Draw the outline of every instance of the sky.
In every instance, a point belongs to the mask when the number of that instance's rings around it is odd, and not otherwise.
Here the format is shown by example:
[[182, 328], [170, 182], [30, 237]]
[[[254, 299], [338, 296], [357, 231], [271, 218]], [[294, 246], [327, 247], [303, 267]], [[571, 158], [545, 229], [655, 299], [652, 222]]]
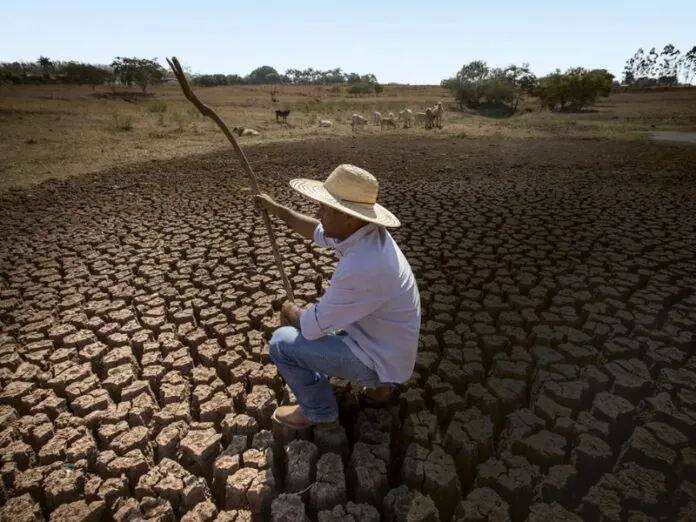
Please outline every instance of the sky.
[[464, 64], [480, 58], [494, 68], [526, 62], [537, 76], [572, 67], [605, 68], [620, 78], [625, 61], [641, 46], [646, 50], [672, 43], [684, 53], [696, 44], [696, 0], [659, 1], [637, 0], [570, 1], [562, 0], [495, 1], [439, 0], [418, 1], [365, 0], [280, 0], [274, 1], [254, 0], [120, 0], [116, 2], [36, 0], [24, 2], [6, 0], [0, 8], [0, 61], [35, 61], [41, 54], [55, 60], [73, 60], [107, 65], [117, 56], [155, 58], [167, 68], [165, 57], [175, 56], [194, 73], [247, 74], [260, 65], [271, 65], [281, 73], [288, 69], [328, 69], [339, 67], [347, 72], [374, 73], [380, 83], [438, 84], [444, 78], [453, 76]]

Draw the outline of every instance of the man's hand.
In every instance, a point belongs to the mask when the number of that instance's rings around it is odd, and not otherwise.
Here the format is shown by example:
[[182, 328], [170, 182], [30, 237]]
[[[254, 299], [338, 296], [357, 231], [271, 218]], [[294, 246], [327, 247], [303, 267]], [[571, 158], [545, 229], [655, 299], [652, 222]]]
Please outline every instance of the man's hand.
[[265, 193], [261, 193], [253, 196], [253, 204], [260, 210], [265, 210], [270, 214], [280, 219], [297, 233], [307, 239], [313, 240], [315, 229], [320, 222], [318, 220], [294, 211], [285, 206], [278, 203]]
[[276, 210], [279, 206], [270, 196], [264, 193], [253, 196], [255, 206], [259, 209], [264, 209], [270, 214], [275, 214]]
[[289, 301], [285, 301], [282, 306], [280, 313], [280, 320], [281, 326], [292, 326], [300, 330], [300, 317], [303, 310], [301, 307]]

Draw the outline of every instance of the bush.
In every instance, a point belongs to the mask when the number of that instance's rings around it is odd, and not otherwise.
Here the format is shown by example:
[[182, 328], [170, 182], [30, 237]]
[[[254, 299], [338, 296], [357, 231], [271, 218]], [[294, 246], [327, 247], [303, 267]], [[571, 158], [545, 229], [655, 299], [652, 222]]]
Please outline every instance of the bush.
[[488, 107], [504, 109], [508, 113], [515, 113], [521, 96], [531, 90], [536, 84], [536, 77], [530, 72], [527, 63], [521, 66], [511, 65], [503, 69], [498, 68], [490, 69], [484, 61], [474, 61], [463, 66], [456, 76], [442, 81], [441, 86], [449, 90], [455, 97], [459, 110], [463, 110], [465, 106], [471, 109], [478, 109], [483, 102]]
[[115, 74], [123, 84], [129, 85], [136, 84], [141, 88], [143, 93], [147, 93], [147, 87], [152, 84], [160, 81], [165, 78], [167, 72], [155, 59], [151, 59], [120, 57], [116, 57], [111, 66]]
[[533, 91], [534, 95], [540, 99], [543, 107], [553, 111], [566, 111], [577, 112], [595, 103], [599, 97], [606, 97], [611, 93], [614, 76], [604, 69], [588, 70], [580, 68], [569, 69], [566, 73], [556, 72], [541, 79], [537, 88]]
[[375, 85], [371, 84], [363, 83], [357, 83], [350, 86], [348, 90], [349, 94], [357, 96], [361, 96], [365, 94], [375, 94]]
[[125, 115], [120, 113], [117, 111], [112, 114], [114, 127], [118, 131], [129, 131], [133, 129], [133, 117], [130, 115]]
[[191, 121], [191, 115], [188, 113], [183, 113], [179, 111], [175, 111], [171, 113], [171, 118], [174, 123], [177, 127], [177, 132], [183, 132], [188, 125]]
[[167, 108], [167, 104], [165, 102], [159, 101], [155, 101], [157, 102], [153, 102], [148, 105], [148, 111], [152, 113], [162, 113], [166, 112]]
[[475, 61], [463, 66], [456, 76], [442, 81], [441, 86], [449, 90], [454, 96], [461, 111], [465, 106], [477, 110], [483, 103], [488, 108], [508, 108], [510, 113], [516, 112], [521, 95], [531, 95], [540, 99], [542, 106], [550, 110], [569, 111], [579, 111], [595, 103], [599, 97], [606, 97], [611, 93], [614, 76], [605, 69], [588, 70], [581, 68], [573, 68], [563, 73], [559, 71], [537, 80], [526, 63], [521, 66], [511, 65], [503, 69], [490, 69], [484, 61]]
[[498, 105], [511, 104], [515, 98], [515, 88], [509, 80], [503, 76], [496, 76], [482, 81], [480, 84], [480, 93], [486, 100], [489, 105]]

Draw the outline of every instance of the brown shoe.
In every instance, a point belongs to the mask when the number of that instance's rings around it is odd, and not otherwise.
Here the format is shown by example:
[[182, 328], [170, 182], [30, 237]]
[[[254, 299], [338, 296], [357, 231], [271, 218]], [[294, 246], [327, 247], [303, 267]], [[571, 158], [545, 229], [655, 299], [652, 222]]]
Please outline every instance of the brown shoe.
[[281, 406], [276, 409], [272, 416], [273, 420], [280, 424], [295, 430], [303, 430], [313, 426], [320, 428], [328, 428], [336, 426], [338, 421], [328, 422], [314, 422], [306, 418], [302, 412], [299, 405], [290, 405], [286, 406]]
[[396, 391], [394, 387], [390, 386], [380, 386], [376, 388], [364, 388], [364, 401], [366, 406], [379, 406], [388, 404]]

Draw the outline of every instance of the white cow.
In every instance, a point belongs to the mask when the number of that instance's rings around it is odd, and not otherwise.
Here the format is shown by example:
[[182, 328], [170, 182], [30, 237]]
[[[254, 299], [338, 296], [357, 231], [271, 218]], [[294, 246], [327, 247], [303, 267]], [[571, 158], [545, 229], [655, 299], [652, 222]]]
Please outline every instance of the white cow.
[[396, 123], [394, 119], [389, 117], [381, 119], [381, 128], [383, 131], [385, 126], [389, 127], [396, 128]]
[[426, 128], [431, 128], [436, 125], [438, 128], [442, 128], [442, 115], [444, 111], [442, 104], [442, 102], [438, 102], [434, 107], [428, 107], [426, 111]]
[[440, 129], [442, 126], [442, 119], [444, 111], [443, 107], [442, 102], [438, 102], [434, 108], [433, 112], [435, 113], [435, 123]]
[[382, 116], [380, 112], [378, 111], [374, 111], [373, 114], [373, 125], [379, 125], [381, 124]]
[[404, 128], [410, 127], [413, 118], [413, 114], [412, 110], [406, 108], [399, 111], [398, 121], [402, 121], [403, 119], [404, 124]]
[[239, 136], [257, 136], [261, 133], [253, 129], [249, 128], [238, 127], [234, 127], [232, 131], [237, 132]]
[[333, 122], [330, 120], [320, 120], [319, 122], [319, 126], [322, 127], [331, 127], [333, 126]]
[[354, 131], [356, 125], [366, 125], [368, 122], [368, 120], [362, 116], [358, 114], [353, 114], [351, 118], [351, 126]]

